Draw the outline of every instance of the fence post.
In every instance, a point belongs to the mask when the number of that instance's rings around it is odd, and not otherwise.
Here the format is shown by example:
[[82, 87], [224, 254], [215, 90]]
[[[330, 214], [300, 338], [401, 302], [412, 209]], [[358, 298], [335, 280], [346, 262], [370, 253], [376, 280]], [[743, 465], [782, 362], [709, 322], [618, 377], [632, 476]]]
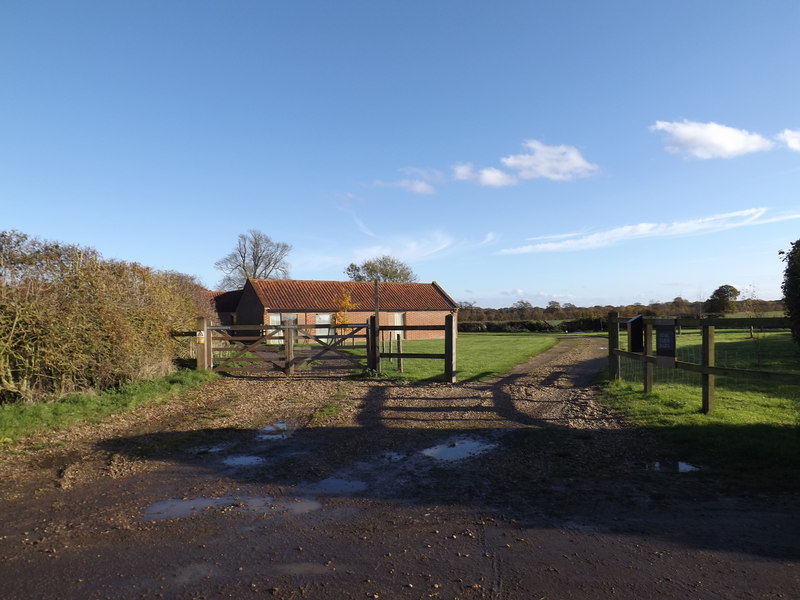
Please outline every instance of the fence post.
[[620, 357], [613, 352], [619, 349], [619, 312], [613, 311], [608, 314], [608, 340], [609, 362], [609, 379], [613, 381], [620, 379]]
[[397, 361], [397, 365], [398, 369], [401, 373], [404, 372], [404, 368], [402, 354], [402, 334], [397, 332], [397, 351], [399, 355]]
[[368, 357], [367, 361], [368, 369], [378, 371], [378, 353], [379, 355], [378, 343], [377, 320], [375, 315], [371, 315], [368, 320], [367, 341], [367, 351]]
[[293, 330], [289, 327], [285, 327], [284, 332], [285, 367], [284, 370], [287, 375], [294, 375], [294, 339]]
[[456, 383], [456, 329], [453, 315], [451, 314], [445, 316], [445, 380], [451, 383]]
[[205, 333], [206, 367], [208, 369], [214, 369], [214, 330], [209, 329], [210, 324], [207, 320], [206, 324]]
[[653, 384], [654, 364], [646, 359], [652, 355], [653, 327], [652, 322], [646, 320], [644, 328], [645, 335], [644, 344], [644, 349], [643, 354], [645, 358], [644, 365], [644, 392], [648, 394], [652, 392]]
[[380, 329], [380, 311], [379, 288], [379, 283], [377, 279], [373, 282], [374, 288], [374, 306], [375, 310], [374, 321], [374, 369], [379, 376], [382, 372], [380, 355], [382, 350], [380, 346], [381, 342]]
[[[702, 325], [702, 365], [705, 367], [711, 367], [715, 366], [715, 327], [712, 325]], [[715, 375], [708, 373], [702, 373], [702, 413], [707, 414], [714, 409], [715, 399]]]
[[209, 341], [207, 338], [208, 334], [207, 327], [207, 319], [203, 315], [196, 318], [196, 330], [200, 335], [197, 336], [196, 359], [196, 370], [205, 370], [208, 368], [206, 358], [207, 358], [206, 347]]

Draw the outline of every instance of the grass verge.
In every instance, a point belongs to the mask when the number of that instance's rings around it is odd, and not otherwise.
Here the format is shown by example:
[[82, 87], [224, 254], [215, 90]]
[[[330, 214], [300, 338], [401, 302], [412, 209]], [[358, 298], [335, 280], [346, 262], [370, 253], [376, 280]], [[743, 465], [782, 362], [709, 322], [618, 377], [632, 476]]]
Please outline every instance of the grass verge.
[[776, 489], [800, 491], [800, 429], [798, 425], [798, 398], [800, 386], [785, 386], [775, 389], [754, 384], [749, 386], [718, 384], [716, 408], [707, 415], [701, 412], [701, 389], [699, 385], [685, 384], [657, 384], [652, 394], [643, 394], [640, 383], [622, 382], [609, 382], [605, 388], [607, 403], [633, 425], [656, 432], [666, 458], [686, 462], [712, 470], [737, 485], [753, 489]]
[[9, 443], [24, 436], [42, 431], [63, 429], [80, 422], [92, 422], [111, 414], [118, 413], [144, 405], [167, 401], [184, 390], [201, 385], [219, 376], [209, 371], [182, 370], [172, 375], [157, 379], [134, 382], [116, 389], [96, 394], [74, 394], [55, 402], [31, 404], [0, 404], [0, 444]]

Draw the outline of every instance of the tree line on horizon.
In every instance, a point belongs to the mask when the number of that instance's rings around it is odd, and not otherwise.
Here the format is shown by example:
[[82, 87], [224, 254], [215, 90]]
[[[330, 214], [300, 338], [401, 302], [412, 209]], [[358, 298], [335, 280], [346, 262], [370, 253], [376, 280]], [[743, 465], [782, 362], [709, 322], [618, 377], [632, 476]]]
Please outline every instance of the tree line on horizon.
[[612, 311], [619, 312], [621, 317], [632, 317], [640, 314], [646, 316], [684, 318], [697, 318], [714, 315], [737, 313], [742, 316], [753, 317], [784, 311], [784, 302], [780, 300], [765, 300], [750, 298], [739, 300], [732, 298], [719, 299], [713, 295], [706, 301], [689, 301], [679, 296], [667, 302], [636, 303], [624, 305], [596, 305], [582, 308], [571, 303], [548, 302], [546, 307], [533, 306], [528, 300], [519, 300], [510, 306], [499, 308], [483, 308], [472, 302], [459, 302], [459, 320], [463, 322], [520, 321], [526, 320], [541, 321], [554, 321], [584, 319], [604, 319]]

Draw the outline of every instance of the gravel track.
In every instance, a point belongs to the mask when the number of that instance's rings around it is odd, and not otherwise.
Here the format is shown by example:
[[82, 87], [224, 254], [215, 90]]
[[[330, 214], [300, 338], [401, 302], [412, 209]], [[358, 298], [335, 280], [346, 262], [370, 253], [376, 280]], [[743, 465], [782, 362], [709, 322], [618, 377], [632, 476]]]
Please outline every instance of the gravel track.
[[487, 382], [418, 385], [311, 375], [294, 378], [221, 379], [168, 404], [153, 406], [42, 439], [29, 439], [5, 450], [0, 465], [2, 513], [0, 521], [0, 594], [4, 598], [510, 598], [800, 598], [797, 497], [739, 498], [702, 471], [683, 474], [654, 472], [645, 465], [665, 460], [651, 434], [627, 426], [599, 401], [594, 381], [605, 366], [603, 339], [570, 337], [499, 379]]

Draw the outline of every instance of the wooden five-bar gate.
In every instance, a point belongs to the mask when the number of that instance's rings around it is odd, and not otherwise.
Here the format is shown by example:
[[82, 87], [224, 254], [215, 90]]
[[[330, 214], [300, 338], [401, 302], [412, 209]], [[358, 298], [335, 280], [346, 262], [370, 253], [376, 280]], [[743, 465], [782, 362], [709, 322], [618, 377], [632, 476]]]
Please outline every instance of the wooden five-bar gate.
[[[256, 375], [278, 370], [290, 376], [299, 370], [367, 369], [381, 373], [381, 359], [431, 359], [444, 361], [444, 377], [446, 381], [456, 382], [456, 331], [454, 317], [448, 314], [444, 325], [428, 326], [380, 326], [373, 315], [367, 323], [348, 324], [341, 327], [333, 325], [298, 325], [294, 324], [272, 325], [257, 324], [211, 325], [205, 317], [198, 317], [196, 337], [197, 341], [197, 368], [237, 375]], [[381, 350], [380, 333], [399, 331], [430, 330], [443, 331], [445, 336], [445, 352], [441, 354], [404, 352], [399, 347], [396, 352]]]
[[267, 371], [278, 370], [290, 375], [299, 369], [307, 369], [314, 367], [328, 369], [363, 368], [362, 360], [351, 351], [367, 349], [369, 354], [369, 338], [366, 333], [367, 324], [349, 324], [344, 328], [315, 325], [249, 325], [245, 324], [229, 325], [211, 325], [202, 317], [198, 319], [197, 342], [197, 368], [239, 375], [243, 374], [256, 375]]

